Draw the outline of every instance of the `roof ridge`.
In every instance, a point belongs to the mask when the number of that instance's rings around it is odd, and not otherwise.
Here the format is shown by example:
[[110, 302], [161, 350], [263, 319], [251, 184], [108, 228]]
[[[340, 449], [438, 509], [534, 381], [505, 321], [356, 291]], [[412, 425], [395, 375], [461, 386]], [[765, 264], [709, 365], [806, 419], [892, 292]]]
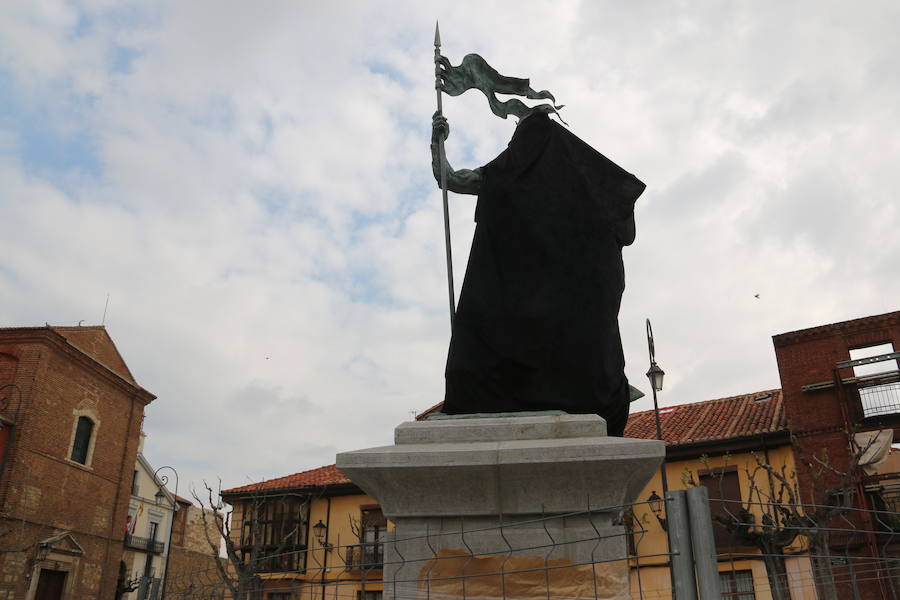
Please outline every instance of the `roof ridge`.
[[[316, 487], [324, 487], [352, 482], [333, 464], [329, 464], [299, 472], [234, 487], [221, 491], [225, 494], [256, 491], [268, 491], [280, 489]], [[321, 474], [321, 479], [314, 478], [315, 474]], [[331, 474], [333, 480], [327, 480]], [[301, 479], [305, 477], [306, 481]]]
[[[685, 406], [695, 406], [709, 404], [717, 402], [729, 401], [743, 398], [747, 398], [766, 394], [767, 393], [781, 393], [781, 388], [773, 388], [771, 389], [761, 390], [754, 392], [723, 397], [693, 402], [688, 402], [680, 404], [676, 404], [660, 407], [660, 410]], [[650, 414], [654, 413], [654, 409], [649, 409], [630, 413], [631, 416], [641, 415], [646, 413]]]

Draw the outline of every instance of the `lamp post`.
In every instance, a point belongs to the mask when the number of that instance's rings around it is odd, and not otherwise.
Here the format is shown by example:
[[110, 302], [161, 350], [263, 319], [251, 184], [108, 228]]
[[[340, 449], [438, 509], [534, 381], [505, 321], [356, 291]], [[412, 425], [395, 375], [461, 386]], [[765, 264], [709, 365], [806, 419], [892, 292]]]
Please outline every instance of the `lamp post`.
[[[659, 367], [655, 360], [655, 347], [651, 323], [648, 317], [646, 321], [646, 328], [650, 366], [646, 374], [651, 384], [652, 391], [657, 439], [664, 442], [663, 438], [657, 398], [657, 392], [662, 390], [665, 372]], [[663, 495], [662, 503], [654, 491], [649, 499], [650, 507], [666, 534], [668, 548], [671, 553], [672, 544], [667, 526], [667, 517], [660, 517], [661, 508], [660, 504], [664, 504], [668, 491], [666, 468], [666, 456], [664, 452], [660, 470]], [[669, 563], [669, 572], [672, 592], [674, 598], [675, 590], [675, 582], [671, 559]]]
[[[656, 431], [658, 440], [662, 441], [663, 438], [657, 396], [657, 392], [662, 390], [665, 372], [659, 367], [655, 360], [655, 347], [651, 323], [649, 319], [646, 319], [646, 328], [650, 363], [650, 368], [646, 374], [651, 384], [653, 400]], [[664, 453], [661, 469], [661, 479], [663, 494], [664, 498], [668, 490], [666, 471], [666, 460]]]
[[168, 483], [169, 479], [167, 475], [158, 476], [159, 472], [165, 469], [170, 469], [175, 476], [175, 487], [173, 505], [173, 510], [170, 525], [170, 529], [166, 549], [167, 551], [164, 572], [161, 600], [165, 600], [168, 577], [168, 568], [172, 550], [171, 545], [172, 535], [175, 523], [175, 517], [178, 510], [179, 510], [177, 498], [178, 485], [179, 481], [177, 470], [170, 466], [161, 466], [153, 473], [154, 481], [160, 483], [161, 486], [155, 495], [157, 504], [161, 503], [166, 495], [163, 489]]

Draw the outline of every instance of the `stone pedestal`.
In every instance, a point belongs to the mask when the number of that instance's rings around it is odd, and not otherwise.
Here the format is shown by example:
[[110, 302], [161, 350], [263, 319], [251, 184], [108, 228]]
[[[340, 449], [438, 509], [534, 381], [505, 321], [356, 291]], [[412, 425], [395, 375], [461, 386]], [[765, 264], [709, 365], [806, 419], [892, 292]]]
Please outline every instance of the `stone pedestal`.
[[605, 421], [598, 416], [549, 413], [519, 415], [454, 418], [403, 423], [395, 429], [395, 445], [338, 454], [337, 467], [378, 502], [396, 528], [385, 541], [385, 597], [393, 600], [503, 598], [629, 598], [627, 561], [626, 545], [624, 527], [616, 520], [622, 506], [634, 500], [661, 462], [665, 447], [658, 441], [607, 437]]

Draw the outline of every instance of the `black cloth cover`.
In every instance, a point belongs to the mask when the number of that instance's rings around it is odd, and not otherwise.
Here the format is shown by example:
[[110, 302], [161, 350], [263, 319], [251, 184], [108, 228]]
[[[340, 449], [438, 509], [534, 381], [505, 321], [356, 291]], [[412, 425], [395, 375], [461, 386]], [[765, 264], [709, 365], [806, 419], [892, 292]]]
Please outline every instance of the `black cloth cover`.
[[442, 412], [450, 414], [560, 410], [570, 413], [595, 413], [607, 419], [609, 435], [622, 436], [628, 415], [629, 391], [618, 325], [618, 313], [625, 282], [621, 248], [635, 240], [633, 208], [645, 185], [544, 114], [536, 114], [520, 122], [506, 150], [483, 168], [483, 179], [475, 214], [476, 228], [452, 334], [446, 369], [446, 392]]

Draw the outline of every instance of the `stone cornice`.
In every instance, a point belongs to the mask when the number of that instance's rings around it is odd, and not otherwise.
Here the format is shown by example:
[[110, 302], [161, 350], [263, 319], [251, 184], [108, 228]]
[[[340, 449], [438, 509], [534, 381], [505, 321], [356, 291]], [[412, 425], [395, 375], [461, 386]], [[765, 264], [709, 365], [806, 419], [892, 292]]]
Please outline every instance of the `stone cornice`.
[[844, 335], [900, 326], [900, 310], [889, 313], [856, 319], [779, 334], [772, 336], [774, 346], [778, 348], [800, 342], [820, 339], [840, 335]]

